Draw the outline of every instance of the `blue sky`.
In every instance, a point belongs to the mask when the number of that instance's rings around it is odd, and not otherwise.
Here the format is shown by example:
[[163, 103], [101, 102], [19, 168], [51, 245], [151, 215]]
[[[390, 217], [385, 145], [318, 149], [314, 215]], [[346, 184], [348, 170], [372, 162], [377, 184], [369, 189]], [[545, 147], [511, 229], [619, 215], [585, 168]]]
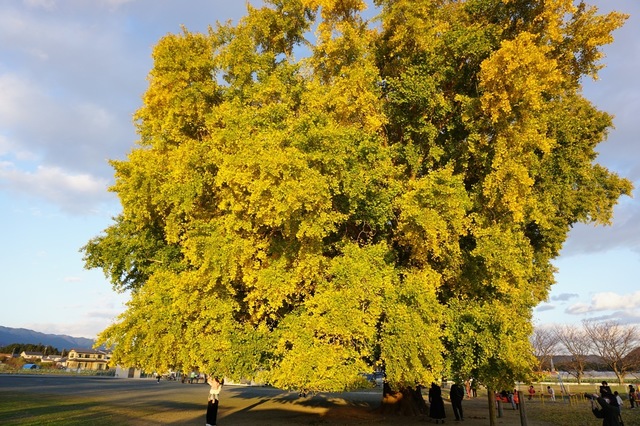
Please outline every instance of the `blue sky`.
[[[245, 2], [232, 0], [5, 0], [0, 3], [0, 231], [3, 239], [0, 245], [0, 325], [82, 337], [93, 337], [123, 311], [127, 295], [114, 293], [100, 270], [84, 271], [80, 247], [107, 227], [120, 209], [116, 197], [105, 190], [114, 180], [107, 159], [122, 159], [133, 146], [136, 137], [131, 119], [146, 87], [146, 76], [151, 67], [151, 49], [164, 34], [179, 32], [182, 24], [192, 31], [203, 31], [216, 21], [237, 20], [245, 13]], [[640, 262], [640, 201], [625, 197], [617, 207], [612, 227], [575, 226], [556, 266], [560, 269], [549, 300], [535, 309], [535, 324], [574, 323], [586, 318], [612, 318], [631, 323], [640, 323], [640, 286], [637, 279]], [[640, 185], [640, 85], [636, 72], [640, 67], [640, 2], [629, 0], [591, 0], [605, 10], [615, 9], [632, 15], [624, 28], [615, 32], [616, 42], [606, 48], [605, 68], [597, 82], [585, 81], [585, 95], [601, 108], [615, 115], [615, 128], [600, 148], [599, 162]]]

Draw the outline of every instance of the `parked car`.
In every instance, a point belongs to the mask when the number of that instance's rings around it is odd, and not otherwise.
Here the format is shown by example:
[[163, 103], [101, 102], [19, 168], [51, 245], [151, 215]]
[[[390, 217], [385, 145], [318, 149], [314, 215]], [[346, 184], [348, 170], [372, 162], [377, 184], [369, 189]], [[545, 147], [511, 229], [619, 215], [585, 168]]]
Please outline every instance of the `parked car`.
[[384, 379], [384, 373], [380, 371], [376, 371], [375, 373], [371, 374], [365, 374], [364, 377], [373, 385], [377, 387], [381, 387], [383, 385]]

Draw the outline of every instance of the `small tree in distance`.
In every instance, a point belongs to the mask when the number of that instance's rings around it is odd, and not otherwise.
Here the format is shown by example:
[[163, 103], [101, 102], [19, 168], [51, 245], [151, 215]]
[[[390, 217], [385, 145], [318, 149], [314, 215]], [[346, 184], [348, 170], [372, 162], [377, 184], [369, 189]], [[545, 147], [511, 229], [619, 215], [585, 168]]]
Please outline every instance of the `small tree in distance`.
[[639, 360], [631, 354], [640, 347], [640, 331], [638, 327], [634, 325], [622, 325], [616, 321], [605, 321], [601, 322], [591, 321], [583, 321], [583, 325], [586, 335], [590, 338], [592, 347], [604, 362], [615, 374], [620, 384], [624, 384], [625, 376], [631, 371], [637, 370], [640, 366]]
[[581, 384], [584, 374], [585, 369], [587, 366], [589, 357], [593, 352], [592, 342], [590, 338], [582, 328], [575, 325], [559, 325], [554, 328], [554, 333], [563, 349], [571, 356], [571, 361], [557, 366], [562, 368], [577, 379], [578, 384]]
[[546, 369], [551, 370], [552, 360], [552, 356], [556, 354], [559, 344], [559, 338], [557, 332], [550, 328], [546, 328], [536, 327], [530, 339], [534, 354], [538, 362], [537, 368], [536, 369], [538, 373], [542, 373]]

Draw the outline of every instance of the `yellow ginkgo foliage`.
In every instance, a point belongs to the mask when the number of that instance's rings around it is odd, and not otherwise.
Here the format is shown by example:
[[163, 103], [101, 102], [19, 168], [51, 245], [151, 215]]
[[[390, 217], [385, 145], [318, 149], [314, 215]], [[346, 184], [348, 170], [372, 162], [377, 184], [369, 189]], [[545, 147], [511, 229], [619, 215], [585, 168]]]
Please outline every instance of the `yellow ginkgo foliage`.
[[[155, 370], [199, 371], [235, 378], [256, 377], [281, 388], [311, 391], [342, 391], [366, 385], [363, 374], [384, 370], [387, 394], [395, 389], [408, 394], [444, 376], [475, 380], [495, 388], [526, 378], [533, 361], [529, 342], [531, 310], [546, 298], [553, 281], [553, 266], [571, 225], [577, 222], [608, 223], [619, 196], [631, 193], [631, 183], [595, 163], [596, 151], [612, 121], [581, 96], [580, 81], [600, 69], [601, 48], [625, 19], [616, 13], [600, 16], [594, 8], [566, 0], [374, 0], [267, 0], [262, 8], [250, 7], [240, 23], [213, 26], [206, 35], [184, 31], [163, 37], [155, 47], [148, 89], [134, 119], [140, 139], [124, 161], [112, 161], [122, 212], [111, 226], [83, 247], [87, 268], [102, 268], [117, 290], [132, 293], [127, 309], [99, 338], [98, 344], [113, 347], [113, 362]], [[376, 6], [379, 15], [370, 22], [363, 17], [366, 9]]]

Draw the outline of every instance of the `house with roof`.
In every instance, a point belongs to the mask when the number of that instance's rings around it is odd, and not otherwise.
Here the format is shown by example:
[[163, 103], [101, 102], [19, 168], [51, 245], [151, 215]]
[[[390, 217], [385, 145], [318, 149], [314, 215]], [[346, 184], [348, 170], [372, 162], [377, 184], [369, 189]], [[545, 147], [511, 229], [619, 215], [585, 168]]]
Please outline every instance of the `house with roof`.
[[47, 362], [54, 363], [60, 362], [64, 357], [62, 355], [58, 354], [53, 354], [51, 355], [46, 355], [42, 357], [42, 361], [43, 363]]
[[33, 361], [38, 360], [42, 360], [44, 354], [39, 352], [22, 351], [19, 356], [23, 358], [23, 359]]
[[66, 368], [70, 370], [108, 370], [108, 363], [107, 354], [102, 351], [91, 349], [71, 349], [68, 354], [66, 362]]
[[50, 368], [53, 367], [59, 368], [63, 367], [65, 362], [66, 362], [66, 358], [59, 354], [53, 354], [51, 355], [44, 355], [41, 361], [41, 366]]

